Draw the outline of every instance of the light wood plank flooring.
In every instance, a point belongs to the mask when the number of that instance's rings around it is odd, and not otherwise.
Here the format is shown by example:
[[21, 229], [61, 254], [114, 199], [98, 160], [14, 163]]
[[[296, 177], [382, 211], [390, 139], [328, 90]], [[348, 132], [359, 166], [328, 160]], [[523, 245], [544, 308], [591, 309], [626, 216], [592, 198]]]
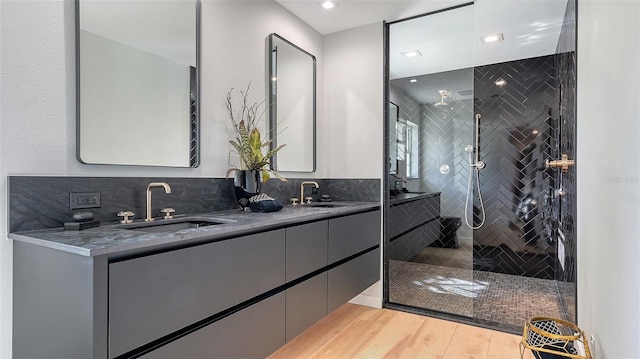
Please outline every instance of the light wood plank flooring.
[[[519, 346], [520, 336], [505, 333], [418, 315], [385, 309], [379, 309], [351, 304], [345, 304], [334, 312], [268, 357], [268, 359], [346, 358], [453, 359], [515, 359], [520, 358]], [[524, 356], [528, 359], [534, 359], [530, 352]]]

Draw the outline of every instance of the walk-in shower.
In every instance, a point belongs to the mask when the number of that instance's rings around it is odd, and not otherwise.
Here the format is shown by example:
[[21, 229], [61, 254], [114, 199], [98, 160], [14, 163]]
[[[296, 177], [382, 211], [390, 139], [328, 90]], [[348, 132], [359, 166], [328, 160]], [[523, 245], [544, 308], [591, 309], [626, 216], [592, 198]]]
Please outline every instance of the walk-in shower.
[[[545, 168], [546, 160], [575, 155], [575, 0], [550, 2], [520, 1], [478, 0], [472, 3], [417, 17], [387, 24], [388, 76], [386, 94], [393, 109], [394, 121], [387, 120], [387, 147], [384, 161], [394, 169], [385, 184], [386, 189], [402, 184], [403, 190], [390, 191], [384, 202], [385, 307], [459, 319], [517, 333], [526, 319], [533, 316], [549, 316], [575, 321], [575, 170], [571, 166], [565, 174], [560, 168]], [[480, 37], [502, 31], [499, 42], [482, 44]], [[424, 56], [407, 59], [400, 54], [416, 49]], [[498, 21], [509, 18], [509, 25]]]

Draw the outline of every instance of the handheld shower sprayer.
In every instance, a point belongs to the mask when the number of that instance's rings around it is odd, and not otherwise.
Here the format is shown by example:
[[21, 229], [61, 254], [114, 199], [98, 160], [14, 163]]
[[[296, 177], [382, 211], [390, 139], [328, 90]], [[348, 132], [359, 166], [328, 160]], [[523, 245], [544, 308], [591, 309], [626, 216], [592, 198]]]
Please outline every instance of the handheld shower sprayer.
[[[475, 118], [475, 147], [472, 145], [467, 145], [464, 150], [468, 153], [468, 158], [470, 170], [465, 203], [465, 223], [472, 229], [480, 229], [484, 224], [486, 219], [486, 215], [482, 197], [479, 176], [480, 170], [486, 167], [486, 163], [479, 159], [479, 133], [480, 129], [479, 122], [481, 115], [476, 113]], [[472, 219], [469, 221], [468, 210], [469, 199], [472, 194], [472, 182], [474, 171], [476, 180], [481, 214], [481, 223], [477, 226], [473, 226], [473, 212], [471, 215]], [[473, 156], [475, 152], [475, 163]]]

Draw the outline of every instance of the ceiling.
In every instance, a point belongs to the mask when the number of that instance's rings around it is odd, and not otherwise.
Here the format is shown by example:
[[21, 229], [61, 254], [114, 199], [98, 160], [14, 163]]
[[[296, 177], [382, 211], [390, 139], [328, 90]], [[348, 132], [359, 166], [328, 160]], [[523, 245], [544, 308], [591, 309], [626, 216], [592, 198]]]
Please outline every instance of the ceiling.
[[321, 0], [274, 0], [322, 34], [328, 34], [348, 29], [383, 21], [394, 21], [470, 2], [470, 0], [422, 0], [418, 1], [392, 0], [336, 0], [339, 6], [330, 10], [325, 10], [320, 6]]
[[[511, 61], [547, 55], [555, 53], [567, 3], [567, 0], [524, 0], [520, 1], [490, 0], [477, 0], [475, 4], [390, 25], [390, 55], [391, 78], [401, 78]], [[481, 37], [498, 33], [503, 34], [504, 41], [482, 45]], [[402, 57], [401, 52], [417, 49], [423, 53], [422, 57], [409, 59]]]
[[[547, 55], [555, 53], [564, 18], [567, 0], [476, 0], [473, 5], [458, 8], [391, 24], [389, 32], [390, 39], [389, 52], [390, 76], [395, 86], [403, 88], [405, 92], [417, 94], [413, 98], [438, 98], [438, 89], [447, 88], [453, 95], [466, 92], [473, 86], [472, 80], [464, 76], [446, 76], [442, 73], [479, 66]], [[391, 22], [471, 2], [467, 1], [424, 0], [420, 1], [386, 0], [371, 1], [365, 0], [338, 0], [339, 7], [326, 11], [320, 5], [320, 0], [275, 0], [322, 34], [328, 34], [372, 23]], [[482, 45], [480, 37], [501, 32], [505, 41]], [[435, 77], [429, 77], [430, 81], [419, 81], [427, 74], [440, 74], [447, 82], [446, 86], [439, 81], [432, 81]], [[419, 50], [423, 56], [407, 59], [400, 54], [412, 50]], [[418, 78], [417, 83], [408, 83], [410, 78]], [[459, 94], [458, 99], [466, 97]]]

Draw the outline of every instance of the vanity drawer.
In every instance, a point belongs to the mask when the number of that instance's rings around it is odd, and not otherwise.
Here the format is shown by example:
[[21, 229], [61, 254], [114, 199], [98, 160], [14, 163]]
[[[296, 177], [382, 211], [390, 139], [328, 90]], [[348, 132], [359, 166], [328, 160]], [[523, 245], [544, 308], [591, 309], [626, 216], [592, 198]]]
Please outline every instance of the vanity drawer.
[[286, 290], [286, 341], [289, 342], [310, 327], [319, 321], [327, 315], [328, 292], [327, 288], [328, 282], [327, 272], [325, 271], [301, 283]]
[[328, 313], [330, 313], [362, 292], [370, 286], [380, 280], [380, 248], [378, 248], [328, 271]]
[[388, 227], [387, 234], [389, 238], [395, 237], [407, 231], [423, 224], [439, 216], [440, 214], [440, 195], [419, 199], [408, 202], [395, 205], [390, 208], [389, 213], [390, 221], [391, 225]]
[[328, 222], [327, 220], [286, 228], [286, 282], [290, 281], [327, 266], [327, 248]]
[[380, 211], [367, 212], [329, 220], [329, 230], [328, 259], [330, 264], [355, 254], [379, 244], [380, 244]]
[[285, 344], [285, 293], [280, 293], [211, 324], [145, 355], [141, 358], [150, 359], [203, 358], [227, 358], [260, 359], [265, 358]]
[[281, 229], [148, 256], [109, 264], [109, 356], [114, 357], [145, 344], [279, 286], [285, 283], [285, 230]]

